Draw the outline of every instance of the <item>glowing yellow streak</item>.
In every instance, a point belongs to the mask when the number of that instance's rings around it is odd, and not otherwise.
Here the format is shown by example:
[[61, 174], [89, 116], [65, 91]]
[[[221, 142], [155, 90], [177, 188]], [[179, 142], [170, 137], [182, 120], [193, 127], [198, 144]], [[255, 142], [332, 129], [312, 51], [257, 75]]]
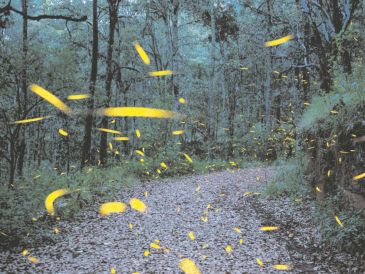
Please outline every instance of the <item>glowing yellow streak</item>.
[[257, 263], [262, 267], [264, 266], [263, 262], [258, 258], [256, 258]]
[[272, 231], [277, 230], [280, 228], [276, 226], [264, 226], [259, 228], [261, 231]]
[[115, 130], [104, 128], [95, 128], [98, 130], [102, 132], [110, 133], [114, 134], [118, 134], [118, 135], [122, 134], [122, 132]]
[[111, 268], [110, 273], [111, 274], [116, 274], [117, 273], [115, 268]]
[[273, 268], [277, 270], [289, 270], [292, 268], [288, 265], [284, 264], [277, 264], [273, 265]]
[[342, 227], [343, 227], [343, 223], [341, 221], [338, 217], [339, 216], [335, 216], [336, 222]]
[[150, 65], [150, 61], [149, 57], [145, 51], [141, 46], [139, 43], [135, 43], [134, 46], [139, 55], [142, 60], [146, 65]]
[[28, 256], [28, 260], [32, 263], [34, 263], [34, 264], [39, 262], [40, 261], [36, 258], [32, 256]]
[[146, 250], [143, 255], [146, 257], [148, 257], [150, 252], [148, 251], [150, 250]]
[[168, 169], [167, 165], [163, 162], [160, 163], [160, 164], [162, 168], [167, 169]]
[[129, 139], [129, 137], [115, 137], [114, 140], [119, 141], [128, 141]]
[[40, 117], [27, 119], [15, 121], [14, 124], [22, 124], [35, 122], [43, 120], [50, 117], [51, 116], [48, 116], [44, 117]]
[[58, 131], [60, 135], [67, 137], [68, 136], [68, 132], [67, 132], [63, 129], [59, 129]]
[[365, 177], [365, 173], [361, 173], [363, 174], [360, 174], [356, 176], [353, 177], [353, 180], [359, 180]]
[[193, 231], [190, 231], [188, 235], [191, 240], [195, 240], [195, 236]]
[[180, 99], [179, 97], [179, 103], [184, 104], [186, 103], [186, 100], [185, 99], [181, 97]]
[[232, 251], [232, 247], [229, 245], [227, 245], [225, 249], [227, 253], [231, 253]]
[[33, 84], [30, 87], [31, 91], [32, 91], [45, 100], [68, 115], [71, 115], [73, 112], [71, 108], [70, 108], [57, 97], [45, 89], [37, 85]]
[[70, 100], [79, 100], [86, 99], [90, 97], [90, 94], [73, 94], [75, 95], [71, 95], [67, 96], [67, 99]]
[[112, 152], [113, 149], [113, 146], [111, 142], [109, 142], [109, 148]]
[[127, 207], [125, 203], [121, 202], [110, 202], [102, 204], [99, 208], [99, 213], [104, 216], [107, 215], [109, 215], [113, 213], [122, 213], [126, 211]]
[[139, 138], [141, 137], [141, 134], [139, 129], [136, 129], [135, 134], [136, 132], [136, 137]]
[[55, 191], [54, 191], [48, 195], [46, 199], [45, 200], [45, 207], [49, 214], [53, 216], [54, 215], [55, 215], [54, 205], [53, 204], [56, 199], [64, 195], [69, 193], [70, 191], [67, 189], [59, 189]]
[[184, 130], [176, 130], [178, 131], [173, 131], [172, 134], [176, 136], [177, 135], [182, 135], [184, 132]]
[[194, 261], [193, 261], [189, 259], [182, 259], [179, 264], [179, 268], [186, 274], [201, 274], [200, 270], [199, 270]]
[[321, 192], [320, 188], [317, 186], [316, 189], [317, 192]]
[[29, 255], [27, 254], [29, 253], [27, 249], [26, 249], [22, 251], [22, 255], [25, 256]]
[[237, 227], [235, 227], [234, 230], [235, 231], [238, 233], [241, 233], [241, 230]]
[[155, 243], [151, 243], [150, 246], [152, 248], [156, 249], [160, 249], [161, 247], [159, 245]]
[[149, 75], [155, 77], [165, 76], [173, 74], [173, 71], [169, 70], [162, 70], [160, 71], [153, 71], [149, 72]]
[[144, 152], [143, 152], [140, 150], [135, 150], [136, 153], [143, 157], [145, 156]]
[[182, 153], [189, 162], [192, 163], [193, 161], [190, 156], [184, 153]]
[[133, 199], [130, 199], [129, 203], [132, 209], [133, 209], [139, 212], [145, 213], [147, 210], [147, 206], [140, 200], [136, 198], [131, 198]]
[[98, 115], [102, 115], [110, 117], [135, 117], [156, 118], [177, 118], [182, 116], [177, 113], [172, 111], [171, 111], [160, 109], [149, 108], [137, 107], [114, 107], [110, 108], [106, 108], [97, 110], [96, 113]]
[[285, 43], [294, 38], [294, 36], [293, 35], [289, 35], [278, 39], [265, 42], [265, 46], [268, 47], [276, 46], [281, 44]]

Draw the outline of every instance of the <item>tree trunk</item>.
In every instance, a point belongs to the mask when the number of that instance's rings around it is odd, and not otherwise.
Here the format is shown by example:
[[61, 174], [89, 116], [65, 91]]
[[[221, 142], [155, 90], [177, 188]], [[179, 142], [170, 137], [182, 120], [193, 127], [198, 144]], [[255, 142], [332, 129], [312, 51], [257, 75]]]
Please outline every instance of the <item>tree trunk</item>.
[[8, 186], [9, 188], [13, 188], [14, 187], [14, 183], [16, 167], [16, 161], [15, 144], [15, 140], [12, 138], [10, 141], [10, 153], [9, 170], [9, 177]]
[[[23, 27], [22, 50], [22, 62], [21, 82], [21, 86], [23, 97], [23, 105], [22, 107], [24, 114], [27, 110], [28, 101], [27, 94], [27, 64], [28, 42], [28, 21], [27, 17], [28, 13], [28, 0], [22, 0], [23, 23]], [[26, 146], [26, 127], [23, 127], [19, 135], [21, 136], [19, 155], [18, 160], [17, 158], [18, 164], [18, 176], [23, 176], [23, 169], [25, 156]]]
[[175, 99], [177, 99], [179, 95], [179, 80], [178, 76], [179, 66], [178, 60], [179, 48], [179, 42], [178, 25], [178, 21], [179, 1], [177, 0], [172, 0], [172, 68], [174, 72], [177, 72], [177, 74], [173, 74], [171, 78], [172, 80], [173, 91], [174, 93]]
[[[113, 75], [113, 71], [112, 62], [114, 47], [114, 38], [116, 26], [118, 19], [118, 7], [121, 0], [108, 0], [109, 6], [109, 30], [108, 45], [106, 65], [107, 66], [106, 73], [106, 80], [105, 85], [106, 99], [104, 107], [109, 107], [111, 100], [111, 90]], [[102, 165], [105, 165], [107, 161], [107, 149], [108, 145], [107, 142], [107, 133], [102, 131], [100, 142], [100, 161]], [[108, 120], [107, 116], [102, 118], [101, 127], [104, 128], [108, 128]]]
[[209, 4], [209, 12], [211, 20], [210, 19], [211, 37], [211, 49], [210, 56], [211, 60], [210, 69], [210, 73], [208, 97], [208, 108], [209, 108], [208, 112], [209, 116], [208, 133], [208, 157], [211, 158], [211, 150], [212, 146], [211, 145], [214, 139], [215, 125], [214, 116], [215, 118], [215, 112], [216, 80], [216, 67], [215, 69], [216, 63], [216, 20], [214, 8], [214, 1], [211, 0]]
[[84, 135], [82, 155], [81, 164], [82, 169], [88, 161], [91, 161], [90, 157], [91, 151], [92, 134], [93, 120], [93, 114], [95, 90], [97, 78], [98, 54], [98, 27], [97, 0], [93, 0], [93, 34], [92, 51], [91, 70], [89, 90], [90, 92], [90, 97], [88, 103], [88, 110], [85, 122], [85, 131]]
[[[266, 58], [266, 77], [264, 86], [265, 114], [265, 123], [267, 132], [269, 133], [271, 129], [271, 88], [272, 66], [272, 59], [271, 48], [269, 48]], [[272, 4], [271, 0], [267, 0], [268, 19], [267, 26], [268, 35], [271, 36], [272, 23], [271, 12], [272, 8]]]

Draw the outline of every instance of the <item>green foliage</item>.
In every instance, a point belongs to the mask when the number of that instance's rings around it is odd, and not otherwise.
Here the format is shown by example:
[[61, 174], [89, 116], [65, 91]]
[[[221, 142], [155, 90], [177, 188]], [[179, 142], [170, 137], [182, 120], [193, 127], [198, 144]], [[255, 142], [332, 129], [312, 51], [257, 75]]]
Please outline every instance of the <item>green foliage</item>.
[[[54, 218], [49, 217], [46, 212], [44, 206], [44, 201], [48, 194], [60, 188], [67, 188], [74, 192], [59, 198], [55, 202], [55, 206], [57, 214], [60, 218], [70, 219], [80, 212], [81, 209], [96, 203], [106, 201], [110, 199], [115, 199], [118, 192], [125, 187], [131, 186], [138, 181], [124, 169], [117, 167], [107, 169], [87, 168], [84, 171], [72, 172], [68, 175], [61, 175], [55, 170], [49, 168], [43, 167], [30, 177], [18, 182], [15, 186], [15, 189], [9, 189], [5, 186], [1, 186], [0, 193], [0, 205], [1, 203], [0, 216], [1, 220], [0, 231], [9, 236], [1, 235], [2, 243], [6, 246], [17, 243], [30, 245], [42, 241], [53, 241], [59, 235], [54, 235], [52, 228], [55, 222]], [[37, 221], [32, 221], [33, 217]]]
[[283, 166], [277, 167], [278, 171], [270, 183], [266, 186], [265, 191], [265, 195], [272, 197], [288, 196], [295, 197], [299, 197], [303, 196], [307, 193], [306, 186], [307, 188], [306, 179], [304, 172], [306, 165], [306, 161], [303, 157], [298, 157], [289, 161]]
[[350, 123], [354, 123], [354, 118], [358, 120], [363, 117], [364, 112], [365, 94], [365, 69], [361, 68], [362, 69], [357, 68], [351, 76], [347, 77], [344, 75], [338, 73], [335, 82], [334, 90], [329, 93], [313, 97], [310, 105], [301, 118], [298, 124], [298, 130], [314, 132], [322, 130], [339, 129]]
[[[353, 252], [365, 251], [365, 222], [364, 211], [358, 211], [351, 209], [345, 209], [349, 207], [344, 201], [344, 199], [339, 192], [335, 195], [327, 198], [325, 202], [316, 208], [315, 216], [315, 221], [318, 226], [321, 233], [322, 241], [327, 244], [346, 251]], [[340, 226], [335, 219], [337, 215], [343, 224], [343, 226]]]
[[[315, 192], [314, 187], [320, 182], [323, 186], [321, 192], [324, 196], [318, 205], [315, 220], [318, 225], [323, 241], [328, 244], [349, 251], [365, 250], [365, 221], [364, 212], [354, 210], [343, 195], [343, 189], [352, 192], [365, 196], [365, 189], [363, 183], [352, 180], [353, 175], [364, 171], [363, 166], [365, 151], [364, 143], [353, 143], [354, 136], [365, 136], [364, 120], [365, 114], [365, 69], [361, 67], [356, 67], [351, 75], [345, 75], [341, 73], [336, 73], [335, 84], [332, 91], [313, 98], [310, 105], [299, 120], [298, 129], [302, 137], [300, 144], [301, 153], [297, 154], [297, 161], [303, 161], [309, 163], [312, 168], [303, 168], [298, 174], [298, 178], [307, 178], [307, 184], [312, 186], [311, 192]], [[271, 187], [270, 192], [281, 193], [283, 189]], [[343, 223], [343, 227], [336, 223], [335, 216], [338, 216]], [[332, 175], [328, 176], [329, 169]]]
[[245, 156], [249, 156], [249, 159], [259, 161], [273, 161], [280, 157], [288, 157], [293, 156], [295, 151], [294, 148], [295, 142], [294, 138], [294, 134], [295, 129], [293, 125], [288, 123], [284, 123], [276, 125], [269, 133], [264, 124], [258, 123], [251, 127], [248, 133], [242, 137], [243, 148], [242, 151]]

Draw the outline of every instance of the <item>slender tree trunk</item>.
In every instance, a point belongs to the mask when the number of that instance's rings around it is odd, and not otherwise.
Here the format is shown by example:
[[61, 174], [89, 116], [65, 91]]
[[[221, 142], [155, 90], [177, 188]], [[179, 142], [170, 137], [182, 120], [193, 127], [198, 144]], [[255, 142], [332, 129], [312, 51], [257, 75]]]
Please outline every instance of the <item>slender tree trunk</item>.
[[[23, 97], [23, 102], [22, 106], [24, 114], [27, 110], [28, 101], [27, 94], [27, 65], [28, 43], [28, 21], [27, 17], [28, 13], [28, 0], [22, 0], [23, 23], [23, 27], [22, 50], [22, 62], [21, 82], [21, 86]], [[18, 166], [18, 176], [23, 176], [23, 170], [26, 148], [26, 127], [23, 127], [20, 133], [21, 139], [19, 147], [19, 154], [17, 168]]]
[[177, 99], [179, 95], [180, 91], [179, 90], [179, 80], [178, 76], [179, 66], [178, 60], [179, 48], [179, 43], [178, 22], [179, 0], [172, 0], [172, 68], [174, 72], [177, 72], [177, 74], [173, 74], [171, 79], [172, 79], [173, 92], [174, 92], [175, 99]]
[[[271, 88], [272, 66], [272, 59], [271, 48], [269, 48], [266, 58], [266, 77], [264, 86], [265, 114], [265, 123], [267, 131], [268, 132], [270, 132], [271, 128], [272, 121], [271, 120]], [[268, 19], [267, 26], [267, 30], [270, 37], [271, 35], [272, 23], [271, 12], [272, 8], [272, 4], [271, 0], [267, 0]]]
[[[109, 30], [108, 45], [106, 65], [107, 66], [106, 75], [105, 89], [106, 95], [106, 100], [104, 106], [109, 107], [111, 99], [111, 90], [113, 75], [112, 59], [113, 57], [115, 32], [118, 19], [118, 9], [120, 0], [108, 0], [109, 6]], [[107, 139], [107, 133], [102, 132], [100, 142], [100, 160], [102, 165], [105, 165], [107, 161], [107, 146], [108, 148]], [[101, 127], [104, 128], [108, 128], [108, 120], [107, 116], [102, 118]]]
[[211, 57], [210, 72], [209, 86], [208, 97], [208, 106], [209, 110], [208, 112], [209, 116], [208, 133], [208, 157], [211, 158], [211, 152], [212, 144], [214, 139], [215, 125], [214, 116], [215, 118], [215, 107], [216, 85], [216, 67], [215, 69], [216, 63], [216, 20], [214, 8], [214, 1], [211, 0], [209, 4], [209, 11], [211, 22], [210, 21], [211, 35], [211, 46], [210, 59]]
[[91, 148], [92, 136], [93, 118], [93, 114], [95, 91], [97, 78], [98, 64], [98, 15], [97, 13], [98, 9], [97, 4], [98, 0], [93, 0], [93, 34], [92, 51], [91, 70], [89, 92], [90, 90], [90, 97], [88, 101], [88, 111], [85, 122], [85, 131], [84, 135], [82, 155], [81, 164], [81, 168], [85, 167], [86, 162], [91, 161]]
[[13, 188], [14, 187], [14, 183], [16, 167], [16, 162], [17, 162], [15, 150], [15, 140], [12, 138], [10, 141], [10, 153], [9, 170], [9, 177], [8, 186], [9, 188]]
[[[304, 59], [304, 64], [308, 64], [310, 62], [309, 60], [310, 56], [308, 50], [309, 52], [310, 46], [310, 37], [311, 33], [310, 22], [308, 18], [306, 16], [305, 20], [304, 31], [304, 44], [305, 48]], [[310, 75], [307, 67], [302, 68], [303, 80], [302, 84], [303, 88], [303, 100], [308, 102], [309, 98], [309, 93], [311, 84], [310, 79]]]
[[234, 126], [234, 122], [236, 110], [236, 95], [238, 92], [239, 88], [239, 84], [237, 81], [235, 84], [234, 82], [234, 87], [230, 87], [229, 89], [228, 100], [229, 104], [228, 115], [229, 138], [228, 154], [228, 158], [233, 156], [233, 146]]

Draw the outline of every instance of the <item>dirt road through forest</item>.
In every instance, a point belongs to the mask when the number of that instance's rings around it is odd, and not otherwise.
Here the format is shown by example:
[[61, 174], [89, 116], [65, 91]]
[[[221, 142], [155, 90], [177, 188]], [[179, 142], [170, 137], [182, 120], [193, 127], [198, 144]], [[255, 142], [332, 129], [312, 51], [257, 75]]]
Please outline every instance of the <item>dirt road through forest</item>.
[[[288, 250], [287, 241], [283, 241], [283, 231], [272, 231], [264, 232], [258, 229], [262, 226], [277, 225], [258, 213], [256, 200], [261, 199], [258, 193], [272, 173], [271, 169], [253, 168], [232, 172], [225, 171], [202, 175], [196, 175], [147, 183], [120, 191], [120, 201], [126, 202], [133, 197], [143, 200], [149, 208], [149, 213], [143, 214], [130, 210], [124, 213], [101, 217], [96, 210], [86, 212], [83, 221], [72, 226], [59, 224], [59, 234], [65, 233], [67, 235], [54, 245], [35, 249], [29, 249], [29, 253], [40, 261], [32, 265], [22, 254], [14, 255], [7, 253], [0, 254], [2, 271], [12, 273], [109, 273], [113, 267], [120, 273], [181, 273], [178, 266], [181, 258], [188, 258], [194, 261], [203, 273], [279, 273], [273, 266], [278, 263], [292, 265], [295, 273], [320, 273], [320, 267], [315, 271], [316, 265], [321, 265], [320, 261], [307, 268], [296, 269]], [[150, 248], [150, 243], [157, 243], [162, 249]], [[189, 232], [193, 232], [195, 239], [189, 238]], [[144, 256], [145, 250], [149, 250], [149, 256]], [[263, 266], [259, 266], [258, 259], [262, 261]]]

